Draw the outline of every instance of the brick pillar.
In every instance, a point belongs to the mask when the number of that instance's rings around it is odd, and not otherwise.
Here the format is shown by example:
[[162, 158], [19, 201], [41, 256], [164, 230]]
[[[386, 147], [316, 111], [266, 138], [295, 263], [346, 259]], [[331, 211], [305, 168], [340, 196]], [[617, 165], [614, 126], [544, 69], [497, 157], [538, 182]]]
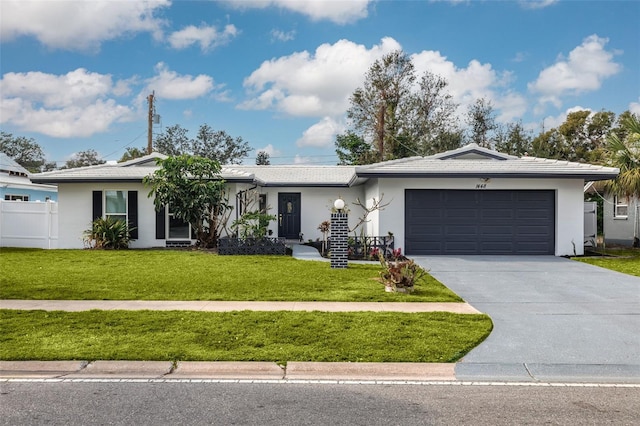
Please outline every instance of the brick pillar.
[[344, 213], [331, 213], [331, 230], [330, 234], [331, 240], [331, 268], [348, 268], [348, 215]]

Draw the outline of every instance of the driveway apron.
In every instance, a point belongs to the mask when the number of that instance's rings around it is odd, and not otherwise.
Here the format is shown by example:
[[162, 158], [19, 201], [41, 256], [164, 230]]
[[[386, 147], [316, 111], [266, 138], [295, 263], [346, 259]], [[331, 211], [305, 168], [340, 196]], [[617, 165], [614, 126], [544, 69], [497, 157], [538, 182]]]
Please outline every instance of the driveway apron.
[[414, 259], [435, 277], [477, 309], [489, 315], [493, 320], [494, 328], [490, 336], [459, 363], [456, 371], [458, 379], [539, 380], [611, 380], [640, 382], [640, 278], [612, 271], [564, 258], [549, 256], [425, 256]]

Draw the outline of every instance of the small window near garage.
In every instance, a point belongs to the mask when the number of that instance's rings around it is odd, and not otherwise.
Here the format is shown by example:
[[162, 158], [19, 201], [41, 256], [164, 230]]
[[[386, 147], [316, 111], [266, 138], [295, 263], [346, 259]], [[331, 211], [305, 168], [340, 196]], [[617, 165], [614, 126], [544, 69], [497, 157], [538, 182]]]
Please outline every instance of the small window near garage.
[[6, 194], [5, 196], [5, 200], [8, 201], [29, 201], [29, 196], [27, 195], [14, 195]]
[[614, 196], [613, 204], [614, 206], [614, 218], [622, 219], [626, 219], [628, 215], [628, 203], [626, 197]]
[[126, 191], [112, 190], [108, 190], [104, 192], [105, 196], [105, 217], [109, 217], [118, 220], [127, 221], [127, 195]]

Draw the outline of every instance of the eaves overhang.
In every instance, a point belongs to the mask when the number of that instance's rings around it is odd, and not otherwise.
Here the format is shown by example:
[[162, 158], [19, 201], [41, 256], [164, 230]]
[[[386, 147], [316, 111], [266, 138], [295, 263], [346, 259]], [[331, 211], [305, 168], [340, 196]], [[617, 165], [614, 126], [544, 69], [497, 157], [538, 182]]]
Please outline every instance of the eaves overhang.
[[619, 173], [564, 173], [560, 172], [556, 173], [524, 172], [506, 172], [502, 173], [492, 172], [461, 172], [457, 173], [435, 172], [430, 173], [405, 171], [401, 172], [368, 171], [357, 171], [358, 177], [367, 178], [513, 178], [536, 179], [582, 179], [586, 181], [594, 181], [615, 179]]
[[[111, 182], [134, 183], [142, 183], [142, 178], [126, 177], [85, 177], [81, 178], [75, 177], [45, 177], [41, 178], [32, 178], [33, 183], [53, 184], [70, 183], [100, 183]], [[255, 182], [252, 176], [245, 177], [231, 178], [227, 177], [222, 179], [226, 182], [233, 183], [247, 183], [251, 184]]]

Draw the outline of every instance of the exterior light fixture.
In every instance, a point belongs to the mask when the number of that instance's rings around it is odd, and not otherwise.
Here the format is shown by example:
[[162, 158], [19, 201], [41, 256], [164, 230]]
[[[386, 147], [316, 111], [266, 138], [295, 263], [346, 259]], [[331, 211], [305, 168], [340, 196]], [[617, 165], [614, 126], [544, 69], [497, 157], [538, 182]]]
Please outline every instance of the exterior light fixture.
[[345, 206], [345, 201], [339, 198], [337, 199], [336, 199], [334, 203], [334, 207], [337, 211], [341, 213]]

